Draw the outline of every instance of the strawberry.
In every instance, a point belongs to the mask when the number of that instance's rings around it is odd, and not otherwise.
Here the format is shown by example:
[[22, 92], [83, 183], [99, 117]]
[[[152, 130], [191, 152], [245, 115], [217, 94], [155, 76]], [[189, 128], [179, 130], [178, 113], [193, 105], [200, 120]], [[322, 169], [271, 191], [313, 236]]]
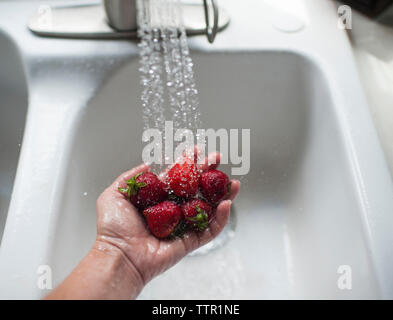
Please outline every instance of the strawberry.
[[194, 162], [190, 160], [187, 160], [183, 163], [176, 163], [168, 172], [166, 178], [166, 182], [169, 188], [175, 196], [183, 198], [190, 198], [196, 195], [198, 191], [199, 177], [199, 172]]
[[212, 207], [206, 202], [200, 199], [194, 199], [185, 203], [181, 206], [181, 210], [184, 216], [186, 222], [192, 226], [196, 229], [202, 231], [208, 227], [210, 219], [212, 212]]
[[181, 220], [183, 216], [180, 207], [175, 203], [171, 201], [165, 201], [148, 208], [143, 211], [143, 214], [146, 218], [148, 226], [153, 235], [154, 235], [158, 238], [166, 238], [170, 236], [175, 230], [177, 226]]
[[127, 181], [127, 188], [119, 188], [119, 191], [127, 194], [132, 204], [139, 209], [143, 209], [156, 204], [166, 199], [168, 194], [166, 190], [166, 186], [154, 173], [150, 172], [146, 172], [144, 173], [140, 173], [128, 180]]
[[200, 190], [204, 198], [209, 202], [214, 205], [218, 204], [222, 200], [229, 194], [230, 190], [231, 183], [227, 175], [221, 171], [217, 170], [210, 170], [203, 173], [200, 178]]

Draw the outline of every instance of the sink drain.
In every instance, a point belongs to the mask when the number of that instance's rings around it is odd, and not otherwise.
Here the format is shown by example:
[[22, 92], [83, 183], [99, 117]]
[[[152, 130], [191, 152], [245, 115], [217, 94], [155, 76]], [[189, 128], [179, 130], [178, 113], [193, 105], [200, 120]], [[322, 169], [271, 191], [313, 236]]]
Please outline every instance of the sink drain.
[[232, 202], [231, 209], [231, 213], [230, 218], [228, 223], [221, 233], [213, 240], [205, 245], [194, 251], [187, 255], [190, 257], [205, 255], [217, 249], [221, 248], [229, 242], [233, 238], [236, 226], [236, 208]]

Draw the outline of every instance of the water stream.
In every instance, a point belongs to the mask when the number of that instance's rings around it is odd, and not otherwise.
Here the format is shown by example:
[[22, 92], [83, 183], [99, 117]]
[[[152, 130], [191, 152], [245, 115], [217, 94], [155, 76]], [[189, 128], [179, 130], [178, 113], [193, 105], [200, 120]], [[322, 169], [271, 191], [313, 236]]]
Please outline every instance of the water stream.
[[138, 0], [138, 34], [140, 38], [140, 68], [142, 91], [141, 97], [144, 117], [144, 129], [156, 128], [163, 134], [166, 120], [173, 121], [174, 130], [179, 129], [187, 129], [192, 131], [195, 137], [197, 129], [201, 127], [198, 93], [195, 82], [192, 61], [187, 41], [186, 31], [183, 24], [181, 7], [178, 0]]
[[[178, 0], [138, 0], [138, 34], [140, 38], [140, 70], [142, 89], [141, 95], [144, 119], [144, 129], [157, 128], [161, 133], [165, 144], [165, 121], [173, 121], [173, 129], [189, 129], [198, 140], [197, 131], [202, 125], [197, 88], [194, 77], [193, 64], [188, 45], [186, 31], [182, 19], [183, 15]], [[218, 237], [208, 244], [189, 255], [203, 255], [216, 248], [222, 247], [233, 235], [235, 226], [234, 211], [232, 210], [230, 223]], [[153, 171], [161, 172], [165, 165], [153, 165], [151, 167]]]

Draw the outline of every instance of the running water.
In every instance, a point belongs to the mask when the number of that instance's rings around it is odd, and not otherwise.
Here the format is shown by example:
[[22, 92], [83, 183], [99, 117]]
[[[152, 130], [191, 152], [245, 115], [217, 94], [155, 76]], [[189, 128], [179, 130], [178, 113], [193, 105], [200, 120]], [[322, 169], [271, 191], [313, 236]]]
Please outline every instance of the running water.
[[[193, 63], [190, 55], [185, 28], [181, 17], [183, 17], [179, 0], [137, 0], [138, 12], [138, 35], [140, 39], [140, 69], [142, 89], [142, 100], [144, 123], [144, 129], [158, 128], [164, 138], [165, 121], [173, 121], [173, 129], [189, 129], [198, 140], [197, 129], [202, 126], [199, 104], [198, 93], [195, 82], [193, 68]], [[219, 236], [207, 245], [195, 251], [191, 255], [203, 255], [214, 249], [222, 246], [233, 236], [234, 228], [233, 211], [230, 222]], [[165, 165], [152, 165], [153, 171], [161, 172]], [[193, 153], [193, 147], [189, 150]], [[164, 161], [168, 159], [160, 158]]]
[[[173, 122], [174, 129], [186, 129], [191, 130], [196, 138], [197, 129], [201, 127], [198, 94], [194, 78], [193, 65], [188, 46], [186, 33], [182, 18], [181, 7], [178, 0], [138, 0], [138, 34], [140, 38], [140, 66], [142, 90], [142, 102], [144, 118], [144, 129], [158, 128], [164, 137], [165, 120]], [[164, 105], [167, 100], [169, 106]]]
[[159, 30], [151, 28], [151, 15], [150, 4], [151, 0], [138, 0], [138, 35], [140, 38], [139, 49], [140, 47], [140, 68], [142, 91], [141, 97], [143, 110], [144, 129], [155, 128], [163, 130], [165, 118], [164, 113], [164, 91], [162, 79], [162, 60], [160, 39]]

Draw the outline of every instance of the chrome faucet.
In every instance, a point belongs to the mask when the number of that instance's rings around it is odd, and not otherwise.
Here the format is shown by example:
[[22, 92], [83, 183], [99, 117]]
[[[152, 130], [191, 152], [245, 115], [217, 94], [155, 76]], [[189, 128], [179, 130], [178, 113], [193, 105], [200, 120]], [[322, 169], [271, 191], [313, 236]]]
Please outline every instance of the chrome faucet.
[[103, 0], [103, 2], [108, 21], [111, 27], [119, 31], [128, 31], [137, 29], [137, 6], [136, 4], [137, 0], [118, 0], [116, 1], [112, 0]]
[[[102, 0], [102, 2], [63, 6], [41, 6], [37, 12], [30, 20], [28, 24], [29, 29], [37, 35], [64, 38], [94, 38], [98, 39], [107, 38], [137, 38], [137, 0]], [[216, 0], [201, 0], [201, 4], [193, 4], [179, 3], [182, 7], [184, 25], [187, 35], [191, 36], [196, 35], [206, 35], [209, 42], [212, 43], [219, 32], [226, 28], [230, 20], [226, 11], [217, 5]]]

